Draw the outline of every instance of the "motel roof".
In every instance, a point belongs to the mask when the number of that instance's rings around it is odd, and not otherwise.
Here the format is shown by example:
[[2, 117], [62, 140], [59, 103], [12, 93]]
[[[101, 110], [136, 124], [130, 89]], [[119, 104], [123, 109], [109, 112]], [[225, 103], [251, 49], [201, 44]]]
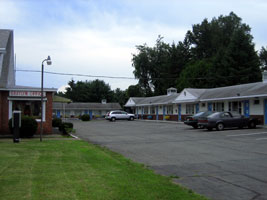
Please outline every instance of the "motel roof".
[[220, 100], [229, 99], [240, 99], [256, 97], [267, 96], [267, 83], [265, 82], [255, 82], [257, 83], [252, 83], [239, 85], [223, 87], [210, 89], [206, 89], [204, 93], [200, 96], [199, 95], [199, 100], [202, 101]]
[[125, 105], [126, 107], [133, 106], [140, 106], [155, 105], [159, 105], [170, 104], [178, 97], [179, 93], [174, 93], [170, 95], [165, 95], [149, 97], [131, 97]]
[[84, 103], [80, 102], [66, 103], [53, 102], [53, 109], [62, 109], [64, 104], [64, 109], [69, 110], [120, 110], [121, 108], [120, 104], [118, 103], [105, 103], [107, 104], [99, 103]]
[[243, 84], [216, 88], [206, 89], [190, 88], [186, 88], [180, 93], [170, 95], [170, 96], [166, 95], [150, 97], [145, 97], [139, 98], [135, 97], [131, 97], [128, 101], [125, 106], [128, 107], [155, 105], [165, 104], [178, 103], [192, 103], [210, 101], [218, 101], [234, 99], [245, 99], [259, 97], [267, 97], [267, 82], [257, 82], [255, 83]]

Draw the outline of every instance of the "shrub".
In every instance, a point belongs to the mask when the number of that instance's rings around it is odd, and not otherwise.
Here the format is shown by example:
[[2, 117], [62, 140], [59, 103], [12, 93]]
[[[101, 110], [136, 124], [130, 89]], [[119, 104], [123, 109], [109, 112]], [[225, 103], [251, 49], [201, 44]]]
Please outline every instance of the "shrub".
[[146, 119], [151, 119], [152, 121], [153, 117], [150, 115], [146, 117], [148, 118]]
[[[38, 127], [38, 123], [36, 121], [33, 117], [26, 116], [22, 116], [21, 121], [20, 133], [20, 137], [23, 138], [27, 137], [28, 138], [33, 137], [33, 136], [36, 132]], [[10, 119], [9, 122], [9, 128], [12, 133], [13, 133], [12, 123], [12, 119]]]
[[169, 120], [170, 118], [170, 116], [168, 115], [164, 117], [165, 120]]
[[71, 132], [72, 132], [73, 128], [73, 123], [67, 122], [63, 122], [59, 128], [59, 129], [63, 134], [67, 134]]
[[85, 114], [81, 116], [81, 120], [84, 121], [89, 121], [90, 120], [90, 116], [87, 114]]
[[60, 127], [62, 123], [62, 120], [59, 118], [54, 118], [52, 121], [52, 126], [55, 127]]

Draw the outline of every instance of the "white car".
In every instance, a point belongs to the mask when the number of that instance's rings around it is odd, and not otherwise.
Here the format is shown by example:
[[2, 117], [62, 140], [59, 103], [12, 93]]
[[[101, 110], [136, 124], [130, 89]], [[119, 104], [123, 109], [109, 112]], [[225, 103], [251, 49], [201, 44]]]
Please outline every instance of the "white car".
[[121, 120], [121, 119], [125, 119], [133, 121], [135, 117], [135, 115], [130, 113], [128, 113], [124, 111], [116, 110], [118, 111], [111, 111], [106, 114], [105, 119], [112, 121]]

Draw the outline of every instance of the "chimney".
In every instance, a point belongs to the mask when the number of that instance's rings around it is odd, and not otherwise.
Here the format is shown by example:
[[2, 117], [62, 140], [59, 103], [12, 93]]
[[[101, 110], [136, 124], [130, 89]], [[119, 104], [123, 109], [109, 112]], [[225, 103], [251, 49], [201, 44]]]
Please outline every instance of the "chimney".
[[106, 99], [102, 99], [101, 103], [104, 104], [108, 103], [107, 102], [107, 100]]
[[267, 71], [264, 70], [262, 73], [262, 80], [263, 82], [267, 82]]

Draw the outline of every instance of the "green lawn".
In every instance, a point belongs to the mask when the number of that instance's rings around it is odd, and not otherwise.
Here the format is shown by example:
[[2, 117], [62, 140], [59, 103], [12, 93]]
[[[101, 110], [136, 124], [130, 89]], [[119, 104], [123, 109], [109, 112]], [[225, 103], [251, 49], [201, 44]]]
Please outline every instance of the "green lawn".
[[118, 154], [92, 144], [83, 141], [75, 140], [45, 140], [41, 143], [38, 139], [24, 140], [19, 143], [15, 144], [11, 140], [0, 140], [0, 199], [8, 200], [29, 199], [37, 199], [50, 200], [60, 199], [64, 200], [69, 199], [89, 199], [126, 200], [130, 199], [137, 200], [144, 200], [148, 199], [155, 200], [170, 199], [193, 200], [205, 198], [195, 194], [190, 190], [184, 189], [171, 182], [171, 178], [157, 175], [151, 170], [147, 169], [142, 165], [131, 161]]

